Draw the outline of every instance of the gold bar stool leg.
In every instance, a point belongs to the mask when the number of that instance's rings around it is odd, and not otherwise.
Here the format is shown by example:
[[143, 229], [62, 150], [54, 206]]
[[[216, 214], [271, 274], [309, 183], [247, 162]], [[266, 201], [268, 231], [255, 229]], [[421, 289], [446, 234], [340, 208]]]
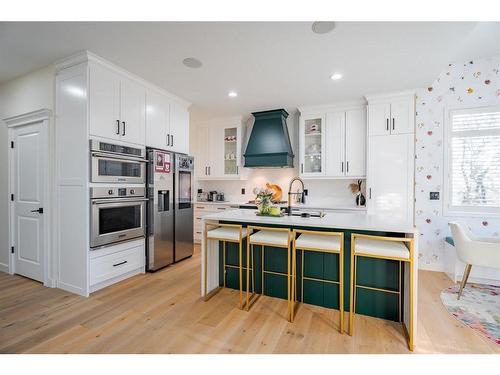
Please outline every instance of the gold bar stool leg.
[[[222, 288], [219, 286], [208, 294], [208, 283], [207, 272], [208, 268], [209, 246], [208, 241], [215, 240], [223, 243], [223, 287], [226, 287], [227, 281], [227, 268], [231, 266], [238, 269], [239, 283], [239, 300], [238, 307], [243, 310], [243, 273], [242, 250], [242, 246], [243, 238], [247, 236], [248, 232], [243, 235], [244, 228], [240, 225], [232, 224], [216, 224], [214, 229], [209, 231], [207, 225], [204, 232], [205, 246], [205, 255], [203, 263], [204, 271], [204, 300], [207, 301]], [[232, 265], [228, 266], [226, 262], [227, 242], [236, 243], [238, 244], [238, 267]]]
[[340, 242], [339, 265], [339, 302], [340, 324], [340, 333], [343, 334], [344, 330], [344, 233], [342, 233], [340, 237]]
[[353, 331], [353, 317], [354, 299], [353, 299], [355, 291], [354, 270], [354, 237], [352, 233], [351, 235], [351, 244], [350, 249], [351, 247], [350, 262], [350, 300], [349, 323], [349, 335], [351, 335], [352, 337]]
[[[339, 298], [339, 332], [344, 333], [344, 284], [343, 280], [344, 274], [344, 234], [341, 232], [326, 232], [297, 229], [293, 231], [292, 250], [292, 279], [295, 278], [294, 287], [296, 290], [296, 261], [297, 259], [296, 254], [297, 250], [301, 250], [301, 267], [302, 271], [301, 276], [301, 301], [304, 302], [304, 280], [312, 280], [316, 282], [329, 283], [338, 284]], [[307, 277], [304, 275], [305, 265], [305, 251], [327, 254], [338, 254], [338, 274], [339, 280], [337, 281]], [[295, 315], [295, 290], [292, 299], [292, 322]]]
[[[388, 237], [351, 233], [351, 270], [350, 321], [349, 333], [352, 335], [353, 329], [353, 319], [356, 307], [356, 294], [357, 288], [371, 289], [381, 293], [398, 293], [398, 320], [402, 323], [409, 350], [413, 352], [414, 346], [414, 316], [413, 312], [414, 304], [414, 239], [406, 237]], [[369, 259], [383, 259], [398, 262], [398, 291], [387, 289], [375, 288], [362, 285], [357, 285], [357, 266], [359, 257], [363, 257]], [[402, 280], [402, 266], [407, 264], [409, 268], [409, 304], [410, 314], [408, 322], [409, 327], [406, 326], [402, 315], [402, 293], [403, 289]], [[356, 246], [356, 238], [360, 238]], [[373, 243], [378, 241], [380, 244]]]

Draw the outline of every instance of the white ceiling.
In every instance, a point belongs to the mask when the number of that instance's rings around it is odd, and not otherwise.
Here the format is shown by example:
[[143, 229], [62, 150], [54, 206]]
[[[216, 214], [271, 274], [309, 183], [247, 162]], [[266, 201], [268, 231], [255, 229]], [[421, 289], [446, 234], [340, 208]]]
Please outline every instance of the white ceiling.
[[[193, 103], [192, 114], [195, 119], [227, 115], [247, 115], [252, 111], [271, 109], [283, 107], [292, 110], [301, 105], [322, 104], [357, 99], [366, 94], [425, 86], [433, 81], [447, 63], [467, 59], [500, 55], [500, 23], [444, 22], [393, 23], [389, 22], [339, 22], [333, 32], [322, 35], [312, 33], [310, 22], [215, 22], [99, 23], [95, 22], [69, 23], [0, 23], [0, 83], [45, 66], [67, 56], [85, 49], [95, 53]], [[201, 69], [187, 69], [181, 62], [185, 57], [196, 57], [204, 63]], [[339, 81], [333, 81], [328, 78], [334, 72], [341, 72], [345, 77]], [[238, 97], [233, 99], [227, 97], [228, 90], [238, 91]]]

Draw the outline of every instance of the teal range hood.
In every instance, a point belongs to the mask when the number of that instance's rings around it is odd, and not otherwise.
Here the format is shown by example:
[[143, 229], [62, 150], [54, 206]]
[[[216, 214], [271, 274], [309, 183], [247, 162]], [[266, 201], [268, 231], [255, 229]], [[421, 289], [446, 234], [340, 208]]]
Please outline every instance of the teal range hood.
[[252, 113], [255, 119], [253, 127], [244, 156], [245, 162], [244, 166], [250, 168], [293, 168], [293, 159], [294, 157], [292, 149], [286, 121], [288, 114], [284, 109], [272, 110]]

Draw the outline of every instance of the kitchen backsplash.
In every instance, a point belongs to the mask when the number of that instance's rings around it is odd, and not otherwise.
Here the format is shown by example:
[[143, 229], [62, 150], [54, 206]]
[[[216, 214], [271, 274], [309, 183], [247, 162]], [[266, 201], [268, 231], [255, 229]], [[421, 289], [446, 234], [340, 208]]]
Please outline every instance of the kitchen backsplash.
[[417, 90], [416, 113], [416, 161], [415, 166], [416, 186], [415, 221], [421, 235], [419, 243], [419, 267], [437, 270], [443, 270], [443, 260], [444, 238], [450, 234], [448, 222], [454, 220], [462, 222], [468, 225], [475, 234], [487, 236], [500, 236], [500, 219], [488, 217], [443, 217], [443, 200], [429, 200], [429, 192], [433, 191], [442, 192], [444, 176], [443, 132], [445, 108], [450, 107], [463, 106], [474, 107], [500, 103], [500, 57], [488, 59], [478, 60], [471, 60], [449, 65], [430, 86]]
[[[248, 179], [241, 181], [199, 181], [197, 186], [207, 192], [213, 190], [224, 192], [226, 201], [245, 202], [254, 199], [253, 189], [256, 187], [265, 187], [267, 182], [279, 185], [283, 191], [283, 200], [287, 200], [288, 185], [291, 178], [298, 175], [297, 169], [252, 169], [248, 171]], [[317, 205], [321, 207], [336, 206], [355, 206], [355, 197], [348, 188], [349, 183], [356, 182], [355, 180], [304, 180], [305, 187], [308, 191], [308, 195], [305, 200], [307, 204]], [[241, 189], [245, 188], [247, 194], [241, 195]], [[301, 184], [295, 183], [294, 190], [299, 188]]]

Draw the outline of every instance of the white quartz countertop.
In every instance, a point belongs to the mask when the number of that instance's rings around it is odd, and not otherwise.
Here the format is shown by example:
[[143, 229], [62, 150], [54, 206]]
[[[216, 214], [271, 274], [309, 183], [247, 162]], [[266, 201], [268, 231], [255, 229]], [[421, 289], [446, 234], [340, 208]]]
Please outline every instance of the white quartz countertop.
[[[358, 207], [358, 206], [335, 204], [330, 204], [322, 205], [318, 204], [314, 204], [305, 203], [307, 204], [294, 203], [291, 207], [298, 209], [324, 210], [347, 210], [358, 211], [365, 212], [367, 207], [363, 206]], [[200, 205], [219, 205], [242, 206], [255, 206], [255, 203], [242, 202], [230, 201], [196, 201], [195, 204]], [[287, 207], [287, 203], [282, 203], [277, 206], [283, 207]]]
[[203, 217], [203, 220], [239, 222], [247, 224], [267, 224], [288, 227], [296, 226], [307, 227], [347, 229], [388, 232], [409, 233], [416, 233], [414, 225], [403, 220], [386, 216], [370, 215], [363, 212], [327, 212], [324, 217], [320, 218], [315, 217], [303, 218], [299, 216], [288, 216], [278, 217], [256, 216], [256, 210], [244, 209], [238, 209], [210, 214]]

